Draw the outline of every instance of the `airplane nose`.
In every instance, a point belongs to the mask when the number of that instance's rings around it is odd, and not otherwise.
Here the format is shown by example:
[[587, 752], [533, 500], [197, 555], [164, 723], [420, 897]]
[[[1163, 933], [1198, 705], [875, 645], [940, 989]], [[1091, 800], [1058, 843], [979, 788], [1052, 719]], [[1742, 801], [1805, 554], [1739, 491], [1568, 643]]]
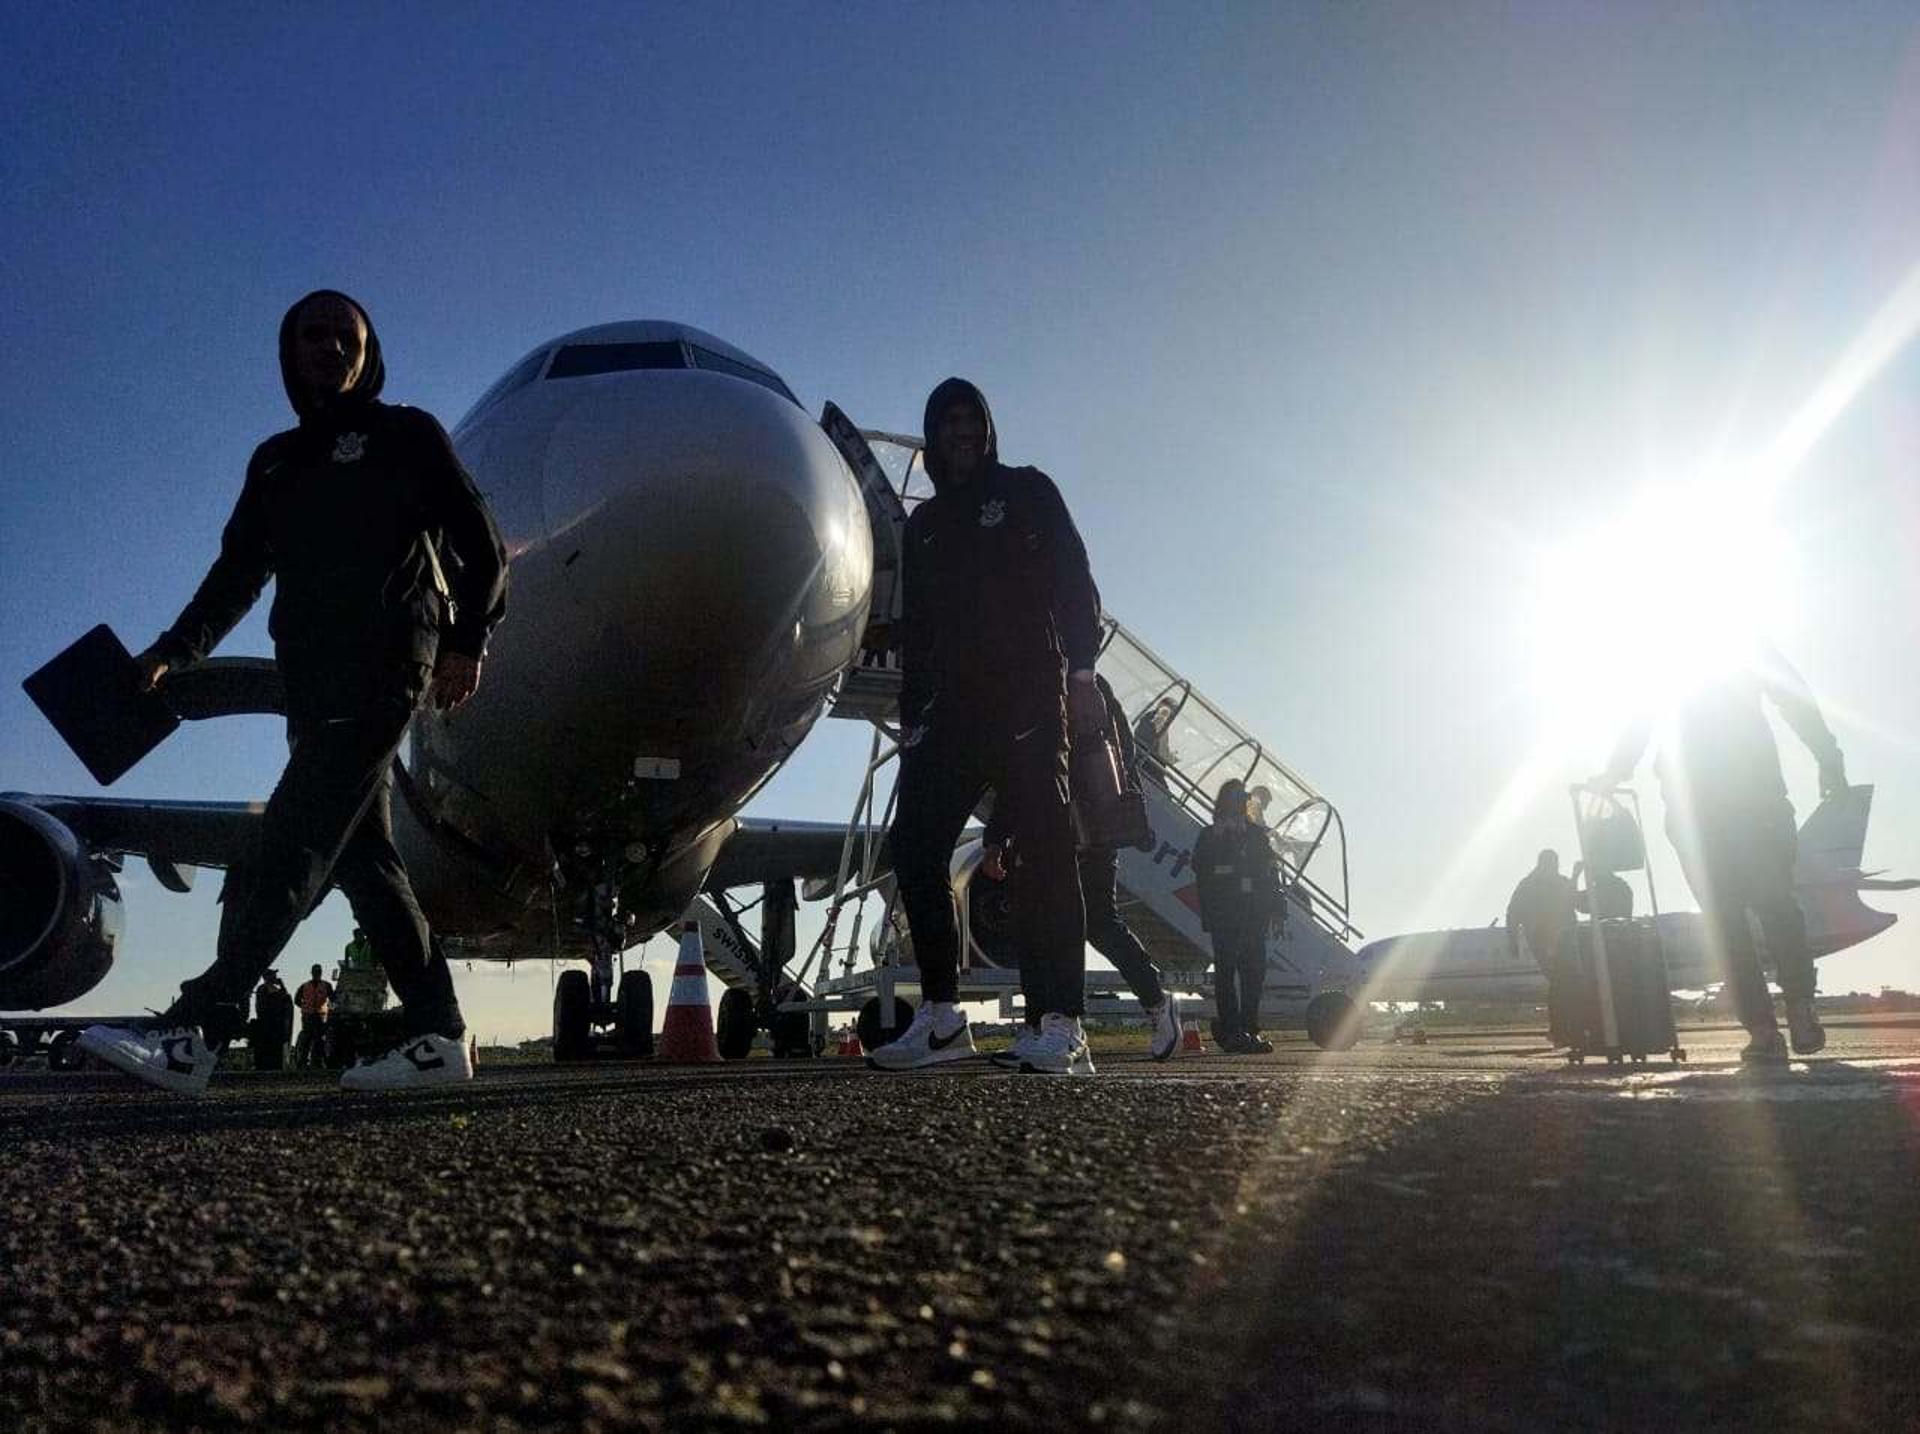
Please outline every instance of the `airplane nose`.
[[552, 429], [544, 464], [545, 569], [583, 625], [585, 646], [576, 659], [595, 677], [608, 725], [667, 755], [713, 739], [752, 741], [794, 719], [793, 707], [814, 705], [853, 652], [871, 581], [871, 534], [856, 484], [822, 430], [789, 399], [728, 375], [680, 372], [635, 382], [630, 399], [579, 405]]
[[577, 827], [584, 813], [618, 803], [632, 836], [684, 831], [731, 811], [804, 734], [860, 639], [872, 577], [872, 538], [857, 484], [823, 431], [786, 397], [726, 374], [677, 371], [569, 379], [562, 411], [502, 426], [485, 436], [479, 470], [496, 475], [513, 551], [507, 618], [492, 639], [480, 700], [450, 718], [427, 717], [415, 728], [430, 766], [463, 772], [472, 792], [441, 798], [446, 811], [463, 801], [461, 826], [536, 852], [549, 831]]
[[872, 545], [856, 487], [823, 433], [796, 404], [726, 374], [675, 373], [672, 404], [654, 401], [669, 385], [655, 382], [610, 418], [605, 405], [579, 408], [556, 426], [548, 449], [543, 494], [549, 545], [562, 563], [568, 597], [594, 612], [609, 642], [642, 681], [661, 682], [698, 672], [717, 702], [763, 673], [774, 649], [792, 649], [796, 633], [847, 617], [865, 597]]

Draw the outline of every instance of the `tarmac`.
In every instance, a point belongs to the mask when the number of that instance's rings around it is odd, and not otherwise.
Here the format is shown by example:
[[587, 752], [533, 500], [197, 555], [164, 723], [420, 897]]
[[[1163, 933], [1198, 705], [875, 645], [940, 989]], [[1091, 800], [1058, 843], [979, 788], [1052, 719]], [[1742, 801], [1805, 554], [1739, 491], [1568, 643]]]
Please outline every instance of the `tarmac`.
[[1094, 1080], [1053, 1080], [969, 1068], [901, 1078], [837, 1059], [706, 1068], [487, 1066], [472, 1085], [410, 1094], [351, 1097], [317, 1074], [224, 1075], [199, 1103], [131, 1088], [111, 1073], [0, 1075], [0, 1415], [9, 1429], [766, 1429], [1033, 1430], [1746, 1428], [1886, 1431], [1920, 1427], [1920, 1028], [1835, 1021], [1828, 1052], [1779, 1072], [1742, 1071], [1734, 1031], [1687, 1031], [1688, 1064], [1569, 1068], [1534, 1034], [1489, 1032], [1326, 1055], [1291, 1037], [1272, 1058], [1107, 1056]]

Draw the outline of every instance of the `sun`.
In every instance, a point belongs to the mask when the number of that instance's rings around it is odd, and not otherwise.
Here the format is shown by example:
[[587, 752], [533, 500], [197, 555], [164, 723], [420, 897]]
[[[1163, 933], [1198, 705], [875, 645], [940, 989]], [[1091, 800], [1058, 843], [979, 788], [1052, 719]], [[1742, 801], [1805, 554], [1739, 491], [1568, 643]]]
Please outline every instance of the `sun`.
[[1575, 761], [1600, 762], [1622, 729], [1639, 719], [1657, 721], [1703, 684], [1756, 660], [1764, 643], [1793, 625], [1798, 615], [1798, 577], [1793, 545], [1770, 513], [1764, 484], [1730, 477], [1645, 489], [1618, 518], [1538, 553], [1525, 625], [1533, 692], [1549, 743]]

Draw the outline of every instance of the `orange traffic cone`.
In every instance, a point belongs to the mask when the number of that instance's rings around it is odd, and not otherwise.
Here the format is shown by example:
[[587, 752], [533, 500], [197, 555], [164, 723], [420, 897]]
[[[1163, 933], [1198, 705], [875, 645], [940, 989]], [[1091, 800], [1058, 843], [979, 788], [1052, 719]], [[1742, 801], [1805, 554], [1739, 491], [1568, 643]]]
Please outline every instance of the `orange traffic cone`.
[[856, 1030], [850, 1026], [843, 1034], [835, 1050], [838, 1056], [859, 1058], [864, 1055], [864, 1050]]
[[1184, 1054], [1205, 1054], [1207, 1049], [1199, 1028], [1195, 1025], [1189, 1024], [1184, 1027], [1179, 1050]]
[[720, 1061], [707, 991], [706, 969], [698, 923], [690, 921], [684, 923], [670, 994], [657, 1049], [657, 1060], [669, 1063], [715, 1063]]

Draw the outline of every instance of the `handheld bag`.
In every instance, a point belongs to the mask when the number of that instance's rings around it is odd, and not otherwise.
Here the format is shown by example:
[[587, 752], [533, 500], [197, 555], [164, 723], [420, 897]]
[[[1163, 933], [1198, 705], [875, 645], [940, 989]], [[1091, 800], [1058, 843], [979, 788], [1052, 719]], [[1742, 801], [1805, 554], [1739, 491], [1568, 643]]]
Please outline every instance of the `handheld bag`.
[[23, 681], [23, 689], [95, 779], [103, 786], [111, 785], [177, 729], [180, 719], [157, 692], [139, 690], [140, 667], [107, 625], [101, 623]]
[[1110, 720], [1099, 728], [1072, 732], [1069, 760], [1069, 780], [1077, 844], [1083, 849], [1116, 848], [1124, 846], [1151, 847], [1153, 837], [1143, 793], [1128, 783], [1117, 737]]

